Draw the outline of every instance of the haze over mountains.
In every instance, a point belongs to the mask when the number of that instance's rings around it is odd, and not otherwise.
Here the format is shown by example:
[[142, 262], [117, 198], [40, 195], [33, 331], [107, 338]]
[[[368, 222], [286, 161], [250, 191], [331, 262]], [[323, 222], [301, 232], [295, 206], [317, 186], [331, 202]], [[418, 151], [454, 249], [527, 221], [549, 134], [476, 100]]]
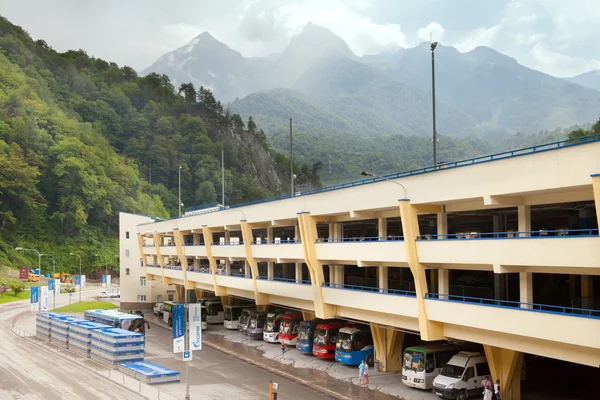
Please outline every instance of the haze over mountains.
[[[425, 42], [414, 48], [360, 57], [356, 56], [342, 39], [323, 27], [309, 23], [300, 34], [294, 37], [283, 51], [263, 58], [246, 58], [205, 32], [193, 39], [189, 44], [164, 55], [141, 73], [155, 72], [168, 75], [177, 87], [183, 81], [210, 88], [219, 100], [231, 103], [231, 109], [245, 117], [251, 115], [270, 134], [285, 126], [290, 115], [294, 115], [300, 129], [317, 130], [321, 127], [368, 137], [393, 134], [429, 135], [431, 131], [431, 62], [429, 44]], [[486, 47], [479, 47], [463, 54], [454, 48], [440, 45], [436, 50], [436, 84], [438, 131], [441, 135], [496, 137], [515, 132], [531, 132], [588, 123], [597, 119], [600, 106], [600, 92], [583, 86], [600, 87], [600, 80], [584, 76], [561, 79], [522, 66], [514, 59]]]

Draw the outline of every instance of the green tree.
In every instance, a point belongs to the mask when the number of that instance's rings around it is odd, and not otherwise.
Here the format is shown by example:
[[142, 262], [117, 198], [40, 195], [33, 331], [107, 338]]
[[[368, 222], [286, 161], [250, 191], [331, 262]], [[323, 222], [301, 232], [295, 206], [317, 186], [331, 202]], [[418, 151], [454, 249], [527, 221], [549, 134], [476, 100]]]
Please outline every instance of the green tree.
[[11, 289], [15, 297], [19, 295], [20, 293], [24, 291], [24, 288], [22, 283], [17, 282], [13, 282], [9, 284], [10, 291]]

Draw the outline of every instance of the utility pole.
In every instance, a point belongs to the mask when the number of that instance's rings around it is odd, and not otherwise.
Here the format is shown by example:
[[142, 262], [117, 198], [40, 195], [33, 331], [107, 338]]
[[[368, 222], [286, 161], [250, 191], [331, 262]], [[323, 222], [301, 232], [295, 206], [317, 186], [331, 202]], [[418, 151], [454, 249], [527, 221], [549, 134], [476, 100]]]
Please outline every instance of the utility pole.
[[291, 196], [294, 196], [294, 174], [293, 153], [293, 134], [292, 119], [290, 116], [290, 170], [291, 176], [290, 174], [291, 182]]
[[222, 149], [222, 173], [222, 206], [225, 207], [225, 176], [224, 157], [224, 149]]
[[179, 193], [178, 198], [178, 202], [179, 216], [180, 218], [182, 214], [181, 211], [182, 206], [181, 199], [181, 171], [182, 167], [180, 166], [179, 165], [178, 174], [178, 184], [179, 188], [178, 193]]
[[437, 166], [437, 141], [436, 118], [436, 112], [435, 89], [435, 69], [434, 52], [438, 42], [431, 42], [431, 51], [432, 73], [432, 109], [433, 131], [433, 167]]

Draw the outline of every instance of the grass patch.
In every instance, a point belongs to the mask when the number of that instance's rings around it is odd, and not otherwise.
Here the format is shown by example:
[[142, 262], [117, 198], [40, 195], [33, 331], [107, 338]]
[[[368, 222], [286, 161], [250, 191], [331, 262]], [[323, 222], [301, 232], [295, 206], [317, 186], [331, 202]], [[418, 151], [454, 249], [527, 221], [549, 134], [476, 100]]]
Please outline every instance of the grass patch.
[[7, 292], [0, 296], [0, 304], [8, 303], [10, 302], [28, 299], [30, 298], [30, 293], [29, 291], [25, 291], [20, 293], [16, 296], [10, 291]]
[[84, 312], [85, 310], [96, 309], [113, 309], [118, 307], [112, 303], [108, 302], [104, 302], [100, 301], [101, 302], [77, 302], [72, 304], [57, 308], [52, 311], [61, 312]]

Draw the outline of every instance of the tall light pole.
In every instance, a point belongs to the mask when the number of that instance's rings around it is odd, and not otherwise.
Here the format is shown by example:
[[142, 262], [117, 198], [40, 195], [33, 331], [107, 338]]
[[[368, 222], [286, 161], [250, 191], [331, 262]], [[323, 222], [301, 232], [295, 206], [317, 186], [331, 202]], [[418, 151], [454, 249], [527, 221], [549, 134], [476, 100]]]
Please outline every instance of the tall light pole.
[[382, 179], [390, 182], [400, 186], [403, 188], [404, 195], [404, 199], [407, 199], [407, 193], [406, 189], [402, 183], [388, 179], [387, 177], [378, 175], [368, 172], [363, 171], [361, 174], [363, 176], [367, 176]]
[[291, 196], [294, 196], [294, 174], [293, 153], [293, 132], [292, 123], [292, 119], [290, 116], [290, 168], [290, 172], [291, 192]]
[[83, 301], [82, 300], [82, 293], [81, 295], [82, 287], [82, 259], [80, 254], [74, 253], [70, 253], [71, 256], [78, 256], [79, 258], [79, 279], [80, 283], [79, 294], [79, 302]]
[[106, 284], [106, 288], [108, 288], [108, 257], [103, 255], [95, 254], [94, 257], [100, 257], [100, 258], [104, 257], [105, 261], [105, 266]]
[[[184, 276], [184, 351], [189, 351], [188, 312], [188, 300], [187, 277], [187, 268], [188, 270], [187, 257], [185, 251], [185, 244], [183, 240], [179, 237], [174, 235], [168, 234], [161, 234], [161, 236], [166, 237], [170, 237], [179, 240], [181, 244], [183, 251], [184, 259], [181, 263]], [[189, 400], [190, 398], [188, 372], [188, 366], [189, 362], [185, 361], [185, 380], [186, 388], [185, 399]]]
[[435, 69], [434, 52], [439, 42], [431, 42], [431, 51], [432, 73], [432, 110], [433, 132], [433, 166], [437, 166], [437, 141], [436, 118], [436, 112], [435, 89]]
[[180, 218], [182, 214], [181, 210], [182, 206], [181, 199], [181, 171], [182, 167], [180, 166], [179, 165], [178, 172], [178, 188], [179, 186], [178, 193], [178, 200], [179, 212], [179, 216]]
[[53, 309], [57, 308], [56, 307], [56, 279], [55, 274], [56, 276], [55, 269], [55, 259], [53, 255], [51, 254], [42, 254], [39, 256], [45, 256], [52, 257], [53, 262], [53, 266], [52, 279], [54, 280], [53, 301]]
[[[41, 275], [42, 277], [41, 270], [41, 260], [42, 254], [38, 251], [34, 249], [29, 249], [20, 247], [16, 247], [15, 250], [18, 251], [29, 251], [34, 252], [38, 254], [38, 275], [39, 273], [38, 285], [41, 285]], [[42, 312], [41, 311], [41, 292], [38, 305], [38, 313]]]
[[221, 154], [222, 168], [221, 168], [222, 188], [222, 206], [225, 207], [225, 174], [224, 155], [224, 149], [222, 149]]

